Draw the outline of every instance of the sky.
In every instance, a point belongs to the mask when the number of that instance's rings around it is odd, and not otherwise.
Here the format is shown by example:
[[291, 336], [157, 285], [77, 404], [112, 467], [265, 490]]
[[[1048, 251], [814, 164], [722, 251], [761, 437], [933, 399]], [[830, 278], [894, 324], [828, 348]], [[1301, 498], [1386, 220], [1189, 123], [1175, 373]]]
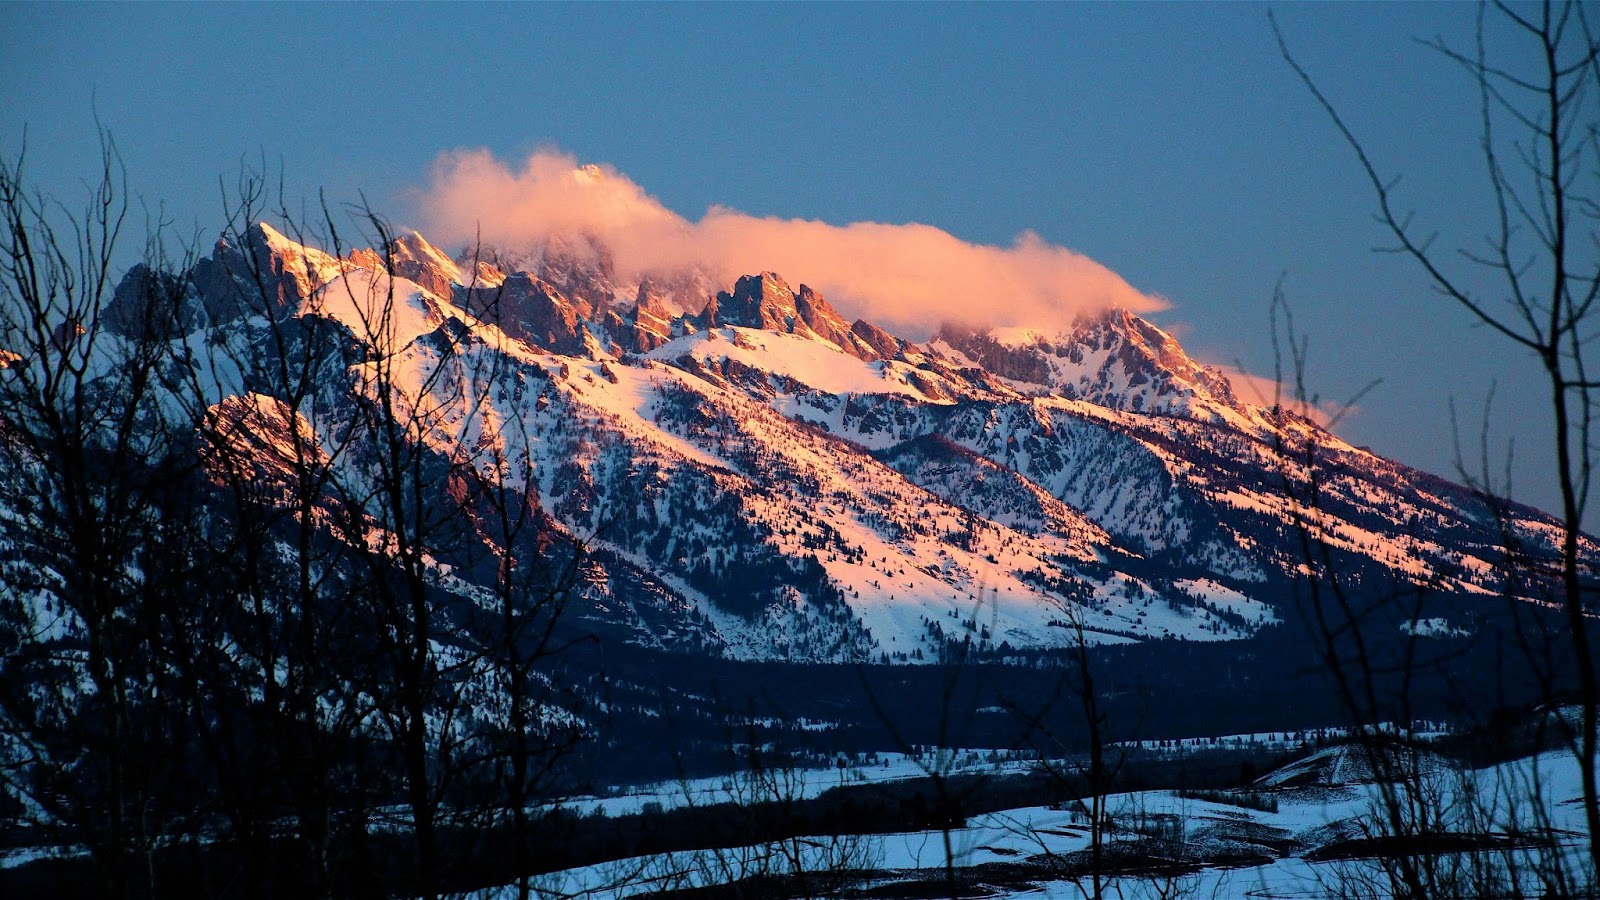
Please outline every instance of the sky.
[[[1309, 383], [1322, 399], [1344, 400], [1381, 378], [1337, 429], [1349, 441], [1454, 479], [1457, 431], [1475, 464], [1485, 401], [1493, 390], [1489, 435], [1497, 470], [1510, 440], [1516, 498], [1553, 510], [1552, 443], [1534, 361], [1433, 292], [1413, 263], [1372, 249], [1386, 243], [1369, 186], [1330, 123], [1279, 55], [1263, 4], [597, 4], [48, 4], [0, 4], [0, 152], [13, 159], [26, 136], [28, 172], [36, 186], [66, 200], [96, 167], [95, 118], [114, 135], [135, 192], [181, 233], [207, 245], [222, 228], [222, 189], [264, 159], [294, 203], [367, 201], [401, 226], [439, 226], [439, 168], [467, 154], [517, 174], [532, 156], [603, 165], [669, 215], [702, 225], [720, 215], [841, 227], [856, 223], [937, 228], [970, 255], [1043, 246], [1054, 263], [1121, 284], [1197, 358], [1270, 376], [1274, 367], [1268, 304], [1280, 279], [1310, 349]], [[1399, 186], [1402, 203], [1449, 248], [1480, 238], [1489, 213], [1477, 143], [1476, 97], [1458, 67], [1417, 41], [1435, 37], [1470, 48], [1475, 7], [1465, 4], [1294, 4], [1273, 6], [1290, 46]], [[1023, 305], [995, 312], [1013, 324], [1042, 307]], [[827, 272], [783, 272], [794, 282], [830, 277]]]

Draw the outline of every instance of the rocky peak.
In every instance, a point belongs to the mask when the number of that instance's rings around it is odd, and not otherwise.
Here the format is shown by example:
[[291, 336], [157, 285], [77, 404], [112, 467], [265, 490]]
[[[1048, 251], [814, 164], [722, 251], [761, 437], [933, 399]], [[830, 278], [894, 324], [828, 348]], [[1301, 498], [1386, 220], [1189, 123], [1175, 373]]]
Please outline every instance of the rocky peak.
[[979, 330], [955, 323], [945, 323], [934, 337], [935, 344], [941, 342], [958, 351], [989, 372], [1011, 381], [1048, 387], [1052, 385], [1048, 354], [1041, 344], [1033, 342], [1004, 341], [996, 336], [992, 330]]
[[310, 298], [317, 288], [355, 264], [292, 240], [265, 222], [256, 222], [240, 234], [231, 236], [225, 232], [218, 240], [210, 257], [198, 261], [191, 271], [191, 277], [207, 316], [213, 322], [224, 322], [255, 312], [296, 308]]
[[728, 325], [792, 334], [832, 343], [845, 352], [862, 359], [875, 360], [891, 358], [901, 350], [902, 342], [864, 320], [853, 325], [846, 321], [820, 293], [803, 283], [797, 292], [775, 272], [739, 277], [731, 291], [722, 291], [712, 298], [696, 322], [700, 327], [709, 328]]
[[584, 300], [567, 296], [552, 284], [527, 272], [509, 274], [498, 287], [463, 291], [462, 296], [470, 313], [498, 325], [508, 336], [552, 352], [566, 354], [582, 354], [585, 348], [584, 325], [595, 316], [595, 308]]
[[1053, 349], [1058, 358], [1064, 358], [1079, 366], [1103, 353], [1105, 358], [1101, 371], [1117, 363], [1132, 380], [1143, 376], [1159, 396], [1199, 397], [1235, 409], [1243, 408], [1226, 376], [1218, 369], [1198, 363], [1188, 356], [1176, 339], [1147, 320], [1117, 307], [1097, 314], [1079, 317], [1065, 343], [1059, 337]]
[[[906, 346], [906, 342], [864, 319], [858, 319], [850, 327], [851, 345], [861, 350], [855, 354], [865, 359], [891, 359], [901, 353]], [[866, 355], [869, 350], [871, 355]]]
[[636, 319], [647, 317], [654, 320], [669, 321], [672, 317], [672, 312], [668, 304], [666, 290], [654, 279], [649, 276], [643, 276], [640, 281], [636, 292], [634, 314]]
[[439, 298], [448, 299], [452, 297], [452, 286], [463, 282], [463, 274], [459, 266], [445, 254], [425, 240], [420, 234], [413, 232], [393, 239], [388, 249], [388, 258], [394, 274], [414, 282]]
[[759, 275], [745, 275], [737, 280], [731, 293], [724, 290], [714, 297], [717, 319], [714, 325], [730, 325], [788, 333], [798, 314], [794, 290], [779, 276], [771, 272], [764, 272]]
[[1222, 371], [1193, 361], [1172, 336], [1146, 320], [1118, 307], [1079, 316], [1070, 328], [1052, 337], [1025, 329], [993, 329], [982, 331], [946, 324], [935, 337], [1002, 378], [1033, 387], [1034, 393], [1049, 393], [1129, 411], [1180, 414], [1198, 413], [1197, 405], [1244, 410]]
[[641, 279], [636, 294], [634, 306], [628, 316], [620, 318], [617, 330], [613, 337], [624, 349], [642, 353], [655, 349], [671, 339], [675, 317], [660, 285], [647, 276]]
[[580, 299], [597, 308], [609, 307], [617, 293], [617, 279], [613, 254], [609, 247], [597, 237], [590, 235], [580, 235], [571, 238], [551, 237], [542, 247], [536, 273], [538, 277], [569, 297]]
[[116, 287], [112, 298], [103, 311], [101, 321], [113, 333], [135, 338], [169, 340], [190, 332], [201, 324], [201, 306], [184, 279], [167, 271], [152, 270], [145, 263], [138, 263], [128, 270]]
[[850, 340], [850, 325], [822, 296], [807, 285], [802, 284], [795, 300], [796, 313], [800, 321], [816, 335], [839, 346], [850, 353], [853, 346]]
[[808, 285], [802, 284], [795, 300], [797, 312], [802, 320], [820, 334], [826, 331], [848, 332], [848, 324], [827, 301], [823, 296]]
[[650, 282], [651, 292], [659, 297], [671, 317], [700, 312], [717, 290], [716, 280], [700, 267], [693, 265], [647, 273], [644, 278]]
[[246, 233], [246, 246], [268, 270], [279, 276], [293, 279], [302, 295], [307, 297], [319, 286], [342, 272], [348, 265], [337, 257], [289, 238], [264, 221], [255, 223]]

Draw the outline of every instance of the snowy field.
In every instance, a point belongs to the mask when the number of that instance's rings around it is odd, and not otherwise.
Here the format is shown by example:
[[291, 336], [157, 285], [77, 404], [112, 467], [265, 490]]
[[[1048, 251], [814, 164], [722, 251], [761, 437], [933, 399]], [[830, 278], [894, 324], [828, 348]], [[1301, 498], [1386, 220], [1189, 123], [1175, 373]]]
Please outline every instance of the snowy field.
[[[784, 799], [811, 799], [834, 787], [894, 782], [925, 777], [934, 773], [949, 775], [1020, 775], [1040, 767], [1040, 760], [1010, 751], [983, 749], [958, 749], [913, 755], [887, 752], [847, 757], [845, 768], [794, 769], [777, 774]], [[641, 813], [648, 803], [665, 810], [685, 806], [700, 807], [751, 800], [752, 792], [768, 786], [753, 785], [744, 773], [731, 774], [613, 788], [603, 795], [573, 796], [546, 807], [564, 809], [577, 814], [619, 816]], [[1348, 729], [1328, 727], [1297, 731], [1290, 730], [1175, 739], [1121, 742], [1115, 746], [1157, 751], [1187, 752], [1251, 747], [1284, 752], [1350, 736]], [[1419, 723], [1421, 730], [1410, 730], [1411, 737], [1425, 740], [1447, 733], [1444, 727]], [[1076, 761], [1052, 760], [1049, 767], [1059, 771], [1075, 767]], [[1381, 731], [1396, 732], [1395, 726], [1385, 723], [1376, 727]]]
[[[1395, 859], [1334, 851], [1389, 832], [1386, 812], [1396, 798], [1407, 815], [1431, 817], [1439, 832], [1483, 836], [1494, 848], [1409, 857], [1434, 878], [1481, 880], [1518, 868], [1524, 889], [1542, 895], [1540, 864], [1569, 854], [1566, 864], [1581, 859], [1584, 828], [1578, 767], [1571, 755], [1557, 752], [1477, 770], [1456, 770], [1424, 750], [1415, 757], [1417, 776], [1406, 791], [1374, 782], [1359, 750], [1345, 746], [1326, 749], [1260, 779], [1247, 798], [1265, 809], [1182, 797], [1171, 791], [1131, 792], [1107, 797], [1106, 853], [1129, 849], [1183, 863], [1167, 874], [1112, 877], [1104, 895], [1125, 898], [1249, 898], [1290, 900], [1335, 896], [1358, 886], [1357, 896], [1391, 897], [1386, 885]], [[1081, 810], [1038, 806], [974, 816], [952, 831], [807, 837], [723, 850], [658, 854], [554, 873], [538, 878], [539, 895], [609, 900], [662, 890], [703, 887], [760, 875], [817, 874], [844, 869], [874, 871], [872, 883], [886, 890], [899, 881], [900, 896], [938, 896], [948, 861], [960, 874], [966, 896], [1080, 897], [1093, 891], [1087, 880], [1041, 877], [1058, 860], [1083, 859], [1091, 844], [1089, 817]], [[883, 777], [915, 777], [924, 771], [915, 761], [901, 758], [882, 768]], [[1552, 837], [1559, 853], [1520, 848], [1510, 836]], [[1452, 882], [1439, 881], [1441, 896], [1463, 896]], [[706, 797], [727, 796], [727, 790], [696, 783]], [[838, 784], [838, 772], [814, 785], [819, 790]], [[1021, 771], [1026, 762], [1003, 763], [998, 771]], [[1033, 865], [1030, 876], [1016, 876], [1017, 864]], [[488, 896], [515, 896], [509, 889]]]
[[586, 815], [602, 812], [609, 817], [641, 813], [648, 803], [665, 810], [685, 806], [699, 807], [752, 801], [758, 794], [772, 795], [774, 789], [786, 800], [813, 799], [829, 789], [844, 786], [886, 783], [926, 777], [935, 772], [947, 775], [1001, 775], [1024, 774], [1037, 766], [1037, 761], [1002, 751], [976, 749], [924, 753], [918, 756], [899, 753], [876, 753], [873, 759], [852, 758], [843, 768], [780, 770], [766, 777], [765, 783], [755, 783], [745, 772], [623, 788], [605, 797], [585, 796], [567, 798], [551, 806]]

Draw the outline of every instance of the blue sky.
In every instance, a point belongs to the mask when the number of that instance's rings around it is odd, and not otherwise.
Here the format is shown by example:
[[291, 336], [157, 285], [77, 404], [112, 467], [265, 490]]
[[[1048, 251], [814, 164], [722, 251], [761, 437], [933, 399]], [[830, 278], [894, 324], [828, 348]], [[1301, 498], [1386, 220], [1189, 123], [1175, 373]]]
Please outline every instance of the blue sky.
[[[715, 203], [764, 217], [933, 224], [967, 241], [1007, 245], [1024, 229], [1089, 256], [1173, 306], [1153, 317], [1203, 359], [1271, 373], [1267, 304], [1280, 274], [1312, 348], [1312, 383], [1327, 397], [1346, 397], [1374, 378], [1384, 379], [1340, 430], [1349, 439], [1433, 472], [1452, 475], [1451, 397], [1476, 443], [1475, 422], [1491, 383], [1496, 383], [1495, 442], [1516, 436], [1517, 496], [1549, 508], [1556, 503], [1533, 363], [1444, 302], [1406, 261], [1370, 251], [1385, 240], [1355, 161], [1276, 52], [1263, 4], [1149, 5], [578, 5], [368, 4], [0, 5], [0, 150], [13, 155], [27, 125], [30, 168], [40, 187], [67, 197], [94, 164], [93, 113], [115, 134], [135, 188], [183, 228], [209, 242], [222, 223], [218, 184], [261, 155], [282, 168], [291, 196], [367, 199], [401, 223], [418, 224], [417, 193], [441, 151], [483, 147], [511, 165], [540, 147], [615, 166], [671, 209], [694, 220]], [[1468, 46], [1474, 8], [1464, 4], [1287, 4], [1276, 9], [1289, 41], [1387, 171], [1402, 176], [1402, 199], [1441, 230], [1440, 247], [1476, 238], [1486, 212], [1476, 148], [1474, 96], [1457, 68], [1413, 40], [1437, 36]]]

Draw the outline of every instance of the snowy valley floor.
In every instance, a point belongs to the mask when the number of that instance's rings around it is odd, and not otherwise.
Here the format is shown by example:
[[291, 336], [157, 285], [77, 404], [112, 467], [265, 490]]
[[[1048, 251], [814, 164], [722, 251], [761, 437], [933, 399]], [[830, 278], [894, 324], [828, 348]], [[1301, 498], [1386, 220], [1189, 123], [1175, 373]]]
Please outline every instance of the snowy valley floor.
[[[830, 896], [866, 898], [975, 897], [1263, 898], [1391, 897], [1395, 880], [1421, 886], [1426, 897], [1584, 896], [1574, 879], [1587, 863], [1578, 765], [1568, 753], [1551, 752], [1476, 769], [1460, 768], [1425, 750], [1399, 752], [1380, 761], [1407, 774], [1399, 782], [1375, 779], [1369, 753], [1347, 744], [1328, 747], [1258, 779], [1246, 790], [1207, 792], [1141, 791], [1108, 795], [1100, 821], [1105, 822], [1100, 863], [1093, 862], [1089, 811], [1079, 803], [1024, 807], [970, 817], [949, 829], [887, 834], [815, 835], [737, 847], [649, 855], [542, 875], [531, 882], [534, 897], [617, 898], [651, 894], [689, 896]], [[651, 805], [728, 803], [748, 797], [755, 787], [738, 778], [705, 779], [588, 804], [616, 816]], [[785, 784], [794, 799], [814, 797], [839, 784], [924, 777], [930, 761], [896, 757], [858, 770], [794, 773]], [[944, 757], [941, 773], [1016, 772], [1029, 763], [986, 760], [976, 751]], [[515, 884], [486, 892], [491, 898], [517, 897]]]

